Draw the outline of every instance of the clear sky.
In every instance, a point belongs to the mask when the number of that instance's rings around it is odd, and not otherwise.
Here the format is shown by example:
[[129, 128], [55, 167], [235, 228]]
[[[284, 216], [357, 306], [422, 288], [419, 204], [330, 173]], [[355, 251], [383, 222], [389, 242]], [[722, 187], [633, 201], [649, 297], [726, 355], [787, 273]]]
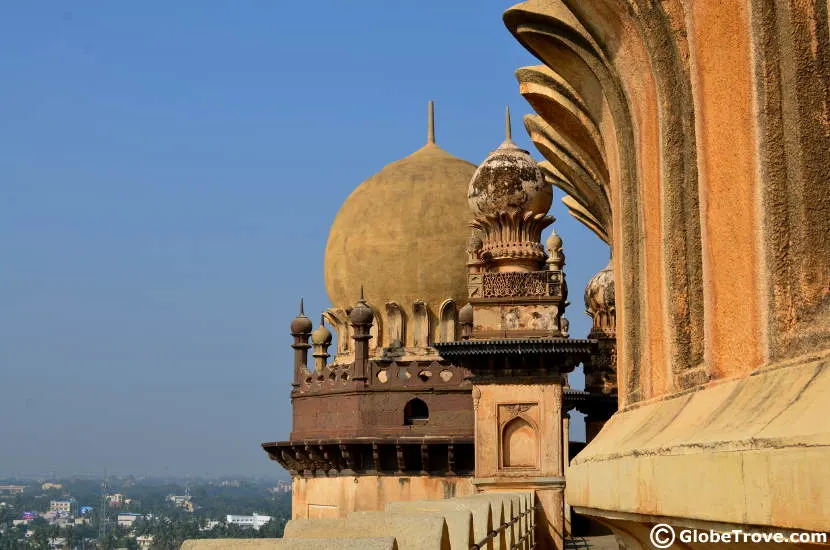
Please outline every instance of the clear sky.
[[[0, 291], [0, 476], [74, 473], [232, 475], [285, 475], [258, 444], [286, 438], [290, 427], [291, 352], [288, 325], [304, 295], [308, 313], [328, 306], [323, 280], [323, 256], [328, 229], [341, 203], [362, 180], [424, 144], [426, 102], [436, 100], [437, 142], [451, 153], [478, 164], [503, 139], [503, 106], [512, 106], [516, 142], [531, 147], [519, 119], [531, 110], [518, 93], [514, 69], [538, 63], [507, 33], [500, 16], [510, 3], [489, 0], [396, 2], [170, 1], [120, 2], [90, 0], [83, 2], [7, 2], [0, 6]], [[567, 252], [572, 336], [587, 335], [590, 320], [583, 314], [582, 291], [590, 276], [607, 263], [607, 247], [568, 215], [557, 191], [553, 211]]]

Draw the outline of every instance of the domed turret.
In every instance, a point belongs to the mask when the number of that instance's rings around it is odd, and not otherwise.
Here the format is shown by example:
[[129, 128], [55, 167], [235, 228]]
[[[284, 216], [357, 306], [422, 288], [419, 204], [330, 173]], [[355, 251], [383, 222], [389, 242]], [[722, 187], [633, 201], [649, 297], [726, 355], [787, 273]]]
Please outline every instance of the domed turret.
[[470, 182], [468, 190], [468, 205], [475, 216], [497, 215], [504, 212], [514, 211], [529, 212], [536, 214], [547, 214], [552, 202], [552, 187], [545, 182], [543, 175], [537, 164], [526, 150], [520, 148], [512, 141], [508, 106], [506, 114], [506, 139], [497, 149], [493, 151], [477, 169]]
[[332, 334], [329, 330], [324, 324], [324, 320], [321, 316], [320, 323], [317, 329], [315, 329], [311, 335], [311, 343], [314, 345], [320, 345], [327, 346], [331, 344], [332, 340]]
[[[439, 307], [448, 300], [462, 304], [467, 296], [466, 274], [464, 261], [471, 217], [466, 201], [466, 188], [476, 166], [444, 151], [434, 142], [434, 124], [430, 109], [428, 140], [426, 145], [405, 158], [389, 165], [357, 187], [342, 206], [331, 228], [325, 255], [325, 283], [333, 308], [326, 316], [339, 332], [348, 321], [345, 312], [363, 284], [371, 291], [371, 306], [375, 313], [376, 327], [371, 344], [371, 348], [388, 346], [397, 338], [407, 347], [422, 347], [438, 338], [438, 323], [425, 321], [428, 339], [415, 332], [417, 315], [425, 315], [427, 320], [440, 318]], [[342, 335], [337, 339], [341, 353], [348, 353], [340, 345], [348, 339]], [[415, 302], [424, 302], [425, 307], [416, 313]]]
[[540, 169], [529, 153], [514, 144], [511, 137], [509, 107], [505, 116], [506, 139], [476, 170], [469, 183], [467, 195], [469, 208], [475, 216], [471, 225], [484, 235], [480, 255], [487, 271], [512, 271], [527, 272], [542, 269], [547, 256], [540, 241], [542, 230], [553, 222], [553, 218], [547, 214], [552, 202], [552, 186], [546, 182]]
[[313, 326], [311, 321], [304, 313], [304, 308], [303, 301], [301, 298], [300, 305], [300, 313], [291, 321], [290, 328], [291, 334], [296, 335], [306, 335], [311, 333]]
[[352, 325], [371, 325], [374, 320], [374, 313], [370, 307], [366, 303], [363, 293], [363, 289], [361, 286], [360, 297], [358, 302], [351, 310], [349, 314], [349, 319]]
[[591, 332], [591, 337], [615, 337], [615, 317], [616, 312], [615, 301], [615, 286], [613, 270], [610, 261], [607, 266], [595, 274], [586, 287], [584, 296], [586, 312], [593, 320], [593, 326]]

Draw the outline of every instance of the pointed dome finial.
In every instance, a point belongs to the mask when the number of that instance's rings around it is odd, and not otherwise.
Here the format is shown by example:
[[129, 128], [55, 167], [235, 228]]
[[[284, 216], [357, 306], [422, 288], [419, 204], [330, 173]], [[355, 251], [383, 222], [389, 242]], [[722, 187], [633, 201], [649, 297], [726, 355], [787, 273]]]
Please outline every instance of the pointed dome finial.
[[429, 100], [428, 105], [428, 144], [435, 144], [435, 131], [434, 108], [434, 102]]
[[365, 302], [363, 285], [360, 286], [360, 298], [349, 314], [349, 319], [353, 325], [370, 325], [374, 320], [374, 313], [370, 306]]
[[512, 133], [510, 113], [509, 104], [506, 108], [505, 117], [505, 141], [512, 144]]
[[311, 320], [305, 315], [303, 299], [301, 297], [300, 304], [300, 313], [292, 321], [290, 325], [291, 333], [297, 336], [310, 334], [313, 328]]

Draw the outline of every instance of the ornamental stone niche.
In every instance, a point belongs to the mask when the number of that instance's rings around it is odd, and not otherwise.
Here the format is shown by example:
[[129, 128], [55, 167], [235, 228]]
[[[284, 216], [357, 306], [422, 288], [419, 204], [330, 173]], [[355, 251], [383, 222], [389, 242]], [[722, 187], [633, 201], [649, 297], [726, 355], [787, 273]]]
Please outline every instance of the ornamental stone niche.
[[540, 461], [539, 452], [538, 413], [538, 403], [498, 404], [498, 412], [500, 428], [500, 462], [499, 467], [500, 471], [521, 469], [538, 470]]

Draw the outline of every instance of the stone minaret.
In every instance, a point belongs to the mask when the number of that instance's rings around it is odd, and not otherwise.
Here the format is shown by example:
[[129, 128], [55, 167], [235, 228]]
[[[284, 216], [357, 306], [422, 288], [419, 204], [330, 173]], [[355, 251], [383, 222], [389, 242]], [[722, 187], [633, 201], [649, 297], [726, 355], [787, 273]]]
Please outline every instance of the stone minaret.
[[567, 339], [567, 322], [563, 315], [568, 298], [563, 269], [565, 260], [562, 239], [554, 233], [544, 247], [541, 242], [541, 231], [555, 221], [548, 213], [552, 200], [552, 190], [529, 153], [516, 146], [511, 139], [508, 110], [505, 141], [478, 167], [469, 185], [468, 203], [474, 216], [471, 226], [476, 230], [467, 248], [468, 303], [459, 312], [462, 341], [436, 344], [443, 357], [459, 362], [473, 373], [473, 404], [475, 415], [475, 483], [478, 492], [534, 489], [536, 496], [536, 548], [563, 549], [564, 516], [563, 389], [567, 373], [590, 356], [594, 342]]

